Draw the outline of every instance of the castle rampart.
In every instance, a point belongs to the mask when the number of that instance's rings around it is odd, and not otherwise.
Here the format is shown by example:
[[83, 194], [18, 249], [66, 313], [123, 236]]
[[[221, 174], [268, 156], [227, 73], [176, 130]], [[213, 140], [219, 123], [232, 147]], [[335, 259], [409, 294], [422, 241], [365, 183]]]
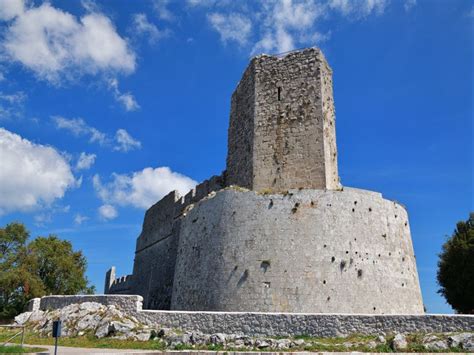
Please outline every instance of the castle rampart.
[[223, 174], [202, 182], [183, 197], [174, 190], [146, 211], [142, 232], [137, 240], [133, 274], [123, 279], [115, 279], [115, 269], [106, 274], [105, 293], [129, 293], [143, 296], [143, 308], [167, 310], [343, 313], [386, 314], [423, 314], [423, 307], [407, 215], [402, 205], [383, 199], [380, 193], [341, 187], [338, 176], [334, 105], [332, 89], [332, 71], [320, 50], [312, 48], [280, 56], [261, 55], [252, 59], [232, 97], [228, 143], [227, 169]]

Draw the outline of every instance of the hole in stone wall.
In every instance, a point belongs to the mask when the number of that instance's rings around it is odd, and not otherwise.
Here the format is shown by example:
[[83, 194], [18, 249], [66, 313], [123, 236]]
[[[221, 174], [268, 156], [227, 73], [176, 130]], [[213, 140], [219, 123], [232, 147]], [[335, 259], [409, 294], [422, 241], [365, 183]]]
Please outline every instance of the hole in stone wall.
[[369, 213], [370, 212], [373, 210], [369, 207], [368, 211], [369, 209]]
[[404, 225], [407, 226], [407, 222], [405, 222]]
[[265, 273], [270, 266], [270, 261], [268, 260], [263, 260], [260, 265], [260, 267]]
[[362, 278], [363, 272], [360, 268], [358, 271], [357, 269], [357, 276], [358, 278]]
[[331, 262], [334, 262], [335, 261], [335, 257], [334, 256], [331, 258]]
[[273, 200], [270, 200], [268, 207], [268, 209], [271, 209], [273, 206]]
[[270, 288], [271, 284], [270, 282], [263, 282], [264, 289], [265, 288]]
[[406, 286], [404, 285], [406, 284], [402, 283], [402, 287]]
[[192, 220], [192, 224], [193, 223], [197, 222], [198, 218], [196, 218]]
[[405, 257], [402, 257], [402, 262], [404, 262], [405, 261]]
[[354, 201], [354, 205], [357, 205], [357, 201]]
[[326, 284], [326, 280], [323, 280], [323, 284]]
[[325, 244], [322, 246], [325, 248], [328, 246]]
[[374, 312], [376, 309], [376, 307], [373, 307]]
[[399, 216], [397, 215], [393, 216], [396, 218]]
[[310, 201], [312, 202], [310, 203], [311, 207], [314, 207], [315, 205], [314, 201]]
[[248, 269], [247, 268], [241, 276], [237, 284], [237, 287], [239, 287], [248, 279], [249, 273]]
[[340, 263], [340, 268], [341, 272], [343, 271], [346, 265], [346, 261], [344, 260], [343, 259]]
[[327, 301], [331, 301], [329, 300], [331, 299], [329, 295], [327, 298]]
[[296, 203], [295, 203], [294, 207], [292, 209], [292, 213], [296, 213], [300, 204], [298, 202]]
[[389, 252], [389, 256], [391, 256], [391, 252]]
[[356, 209], [352, 208], [352, 212], [355, 212], [355, 210]]
[[348, 251], [344, 252], [347, 254], [350, 252]]
[[385, 238], [388, 236], [386, 234], [382, 234], [382, 237]]
[[350, 265], [354, 264], [353, 263], [353, 258], [350, 258]]
[[280, 87], [278, 87], [278, 101], [281, 101], [281, 96], [282, 88]]

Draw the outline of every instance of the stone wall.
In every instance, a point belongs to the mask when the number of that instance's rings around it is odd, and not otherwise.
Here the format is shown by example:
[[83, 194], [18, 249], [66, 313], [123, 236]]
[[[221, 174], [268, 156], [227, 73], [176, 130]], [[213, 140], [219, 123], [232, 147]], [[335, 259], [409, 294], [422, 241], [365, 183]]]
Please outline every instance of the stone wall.
[[332, 72], [320, 50], [312, 48], [302, 51], [294, 52], [281, 57], [263, 55], [253, 58], [232, 97], [231, 108], [227, 164], [228, 185], [237, 185], [258, 191], [262, 190], [283, 191], [293, 188], [336, 189], [340, 188], [337, 167], [337, 151], [335, 139], [335, 118], [332, 88]]
[[228, 151], [226, 165], [226, 179], [228, 185], [236, 185], [248, 188], [252, 188], [253, 184], [253, 160], [254, 138], [255, 112], [255, 59], [253, 59], [247, 68], [232, 96], [231, 101], [230, 121], [228, 131]]
[[171, 192], [146, 211], [141, 234], [137, 239], [133, 275], [122, 276], [115, 279], [115, 268], [110, 269], [106, 276], [104, 294], [135, 294], [143, 296], [145, 308], [158, 309], [170, 309], [172, 288], [173, 288], [174, 271], [176, 260], [181, 217], [186, 215], [186, 209], [212, 192], [222, 189], [225, 184], [224, 176], [215, 176], [199, 184], [182, 198], [176, 190]]
[[229, 189], [222, 190], [213, 197], [201, 201], [182, 219], [174, 281], [171, 309], [177, 310], [250, 311], [280, 312], [392, 314], [423, 314], [423, 306], [406, 210], [397, 203], [383, 199], [382, 194], [345, 187], [343, 191], [305, 190], [294, 190], [287, 194], [266, 195]]
[[221, 333], [230, 334], [241, 334], [249, 336], [295, 336], [302, 335], [328, 337], [344, 336], [356, 333], [363, 334], [400, 333], [436, 333], [474, 331], [474, 316], [470, 315], [398, 315], [328, 314], [280, 313], [262, 313], [240, 312], [231, 313], [219, 312], [190, 312], [141, 310], [141, 297], [135, 296], [93, 295], [95, 296], [50, 296], [30, 301], [43, 310], [61, 308], [70, 304], [88, 302], [96, 302], [108, 305], [113, 304], [125, 311], [127, 315], [136, 317], [139, 321], [152, 326], [179, 329], [186, 331], [199, 331], [205, 334]]

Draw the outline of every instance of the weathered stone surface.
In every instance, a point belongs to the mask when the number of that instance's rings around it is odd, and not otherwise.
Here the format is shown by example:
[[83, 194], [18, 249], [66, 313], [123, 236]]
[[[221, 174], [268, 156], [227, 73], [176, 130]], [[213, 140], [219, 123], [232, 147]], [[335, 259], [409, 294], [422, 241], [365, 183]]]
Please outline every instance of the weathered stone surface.
[[282, 191], [294, 188], [339, 189], [339, 180], [337, 168], [337, 151], [335, 137], [335, 114], [332, 87], [332, 71], [319, 49], [310, 48], [279, 57], [266, 55], [261, 55], [253, 58], [232, 96], [230, 117], [227, 165], [227, 184], [245, 187], [256, 191], [267, 189]]
[[227, 170], [220, 176], [215, 176], [201, 183], [183, 197], [174, 190], [146, 211], [142, 232], [137, 241], [133, 274], [117, 278], [113, 268], [106, 275], [105, 293], [143, 295], [146, 309], [164, 309], [228, 311], [300, 312], [385, 314], [423, 314], [423, 309], [406, 211], [401, 205], [382, 199], [380, 194], [352, 189], [340, 190], [335, 132], [335, 113], [332, 89], [332, 71], [320, 49], [311, 48], [278, 56], [261, 55], [252, 59], [232, 97], [228, 142]]
[[408, 345], [405, 335], [401, 334], [396, 334], [392, 342], [392, 346], [394, 350], [399, 351], [406, 349]]
[[380, 193], [344, 187], [344, 191], [304, 190], [292, 190], [286, 194], [259, 194], [253, 191], [244, 192], [232, 189], [220, 190], [215, 196], [196, 203], [181, 222], [172, 301], [172, 309], [200, 311], [237, 311], [327, 313], [400, 314], [423, 314], [423, 306], [406, 210], [399, 204], [383, 199]]

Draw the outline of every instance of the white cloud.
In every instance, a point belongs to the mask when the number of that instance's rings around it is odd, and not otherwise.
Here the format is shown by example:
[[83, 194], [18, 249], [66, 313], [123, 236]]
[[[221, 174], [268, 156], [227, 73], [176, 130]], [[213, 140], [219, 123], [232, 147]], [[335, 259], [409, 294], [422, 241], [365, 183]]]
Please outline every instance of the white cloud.
[[154, 168], [148, 167], [140, 171], [135, 172], [131, 174], [113, 174], [110, 182], [106, 184], [102, 183], [98, 174], [93, 177], [93, 185], [98, 195], [104, 203], [125, 206], [130, 205], [135, 207], [144, 209], [148, 208], [159, 200], [171, 191], [178, 190], [180, 194], [184, 195], [198, 183], [190, 178], [181, 174], [172, 171], [167, 167]]
[[40, 207], [48, 206], [54, 201], [63, 197], [67, 189], [77, 186], [69, 164], [65, 158], [56, 150], [51, 147], [33, 143], [7, 130], [0, 128], [0, 159], [1, 163], [0, 176], [0, 215], [10, 212], [31, 210]]
[[[11, 6], [7, 7], [9, 12], [2, 13], [3, 19], [12, 19], [7, 28], [1, 45], [4, 53], [10, 61], [15, 61], [19, 62], [32, 71], [40, 78], [59, 85], [63, 79], [75, 79], [84, 74], [96, 74], [102, 72], [108, 73], [113, 72], [129, 73], [135, 71], [135, 53], [130, 49], [126, 40], [119, 35], [110, 19], [101, 13], [90, 12], [79, 19], [69, 13], [56, 8], [46, 1], [39, 6], [27, 8], [23, 10], [12, 10]], [[8, 3], [13, 0], [1, 0]]]
[[[111, 148], [115, 151], [128, 152], [128, 151], [141, 148], [141, 142], [135, 139], [124, 129], [118, 129], [114, 137], [113, 138], [108, 135], [89, 125], [81, 118], [74, 118], [70, 119], [59, 116], [53, 116], [52, 119], [57, 129], [62, 129], [68, 131], [78, 137], [83, 136], [88, 138], [90, 143], [97, 143], [103, 146]], [[85, 153], [81, 153], [81, 155]]]
[[325, 15], [327, 10], [326, 6], [318, 2], [308, 0], [306, 1], [279, 0], [272, 2], [265, 3], [262, 12], [264, 15], [262, 22], [261, 31], [263, 34], [252, 50], [252, 53], [269, 52], [276, 52], [280, 53], [292, 50], [299, 46], [314, 45], [315, 43], [308, 40], [323, 40], [326, 36], [314, 30], [316, 20]]
[[0, 0], [0, 20], [5, 20], [7, 21], [12, 19], [19, 15], [21, 15], [24, 11], [24, 1], [22, 0]]
[[74, 224], [79, 225], [80, 225], [84, 222], [89, 219], [87, 216], [84, 216], [78, 213], [74, 216]]
[[106, 134], [100, 131], [95, 128], [90, 126], [81, 118], [74, 118], [70, 119], [59, 116], [53, 116], [52, 119], [55, 124], [57, 129], [62, 129], [66, 130], [70, 132], [76, 136], [86, 136], [89, 138], [89, 142], [93, 143], [96, 142], [101, 145], [106, 145], [109, 143], [109, 139]]
[[153, 0], [153, 5], [154, 9], [158, 16], [161, 20], [171, 21], [175, 19], [175, 17], [172, 12], [168, 9], [168, 6], [170, 2], [169, 0]]
[[141, 142], [137, 140], [134, 139], [126, 130], [122, 129], [118, 129], [116, 133], [115, 139], [117, 144], [114, 148], [114, 150], [116, 150], [124, 152], [128, 152], [128, 151], [141, 148]]
[[405, 0], [404, 7], [405, 11], [407, 11], [407, 12], [411, 10], [415, 5], [416, 7], [417, 1], [418, 0]]
[[346, 16], [350, 16], [353, 18], [362, 18], [372, 14], [373, 13], [378, 14], [382, 14], [387, 6], [388, 6], [389, 0], [330, 0], [329, 5], [331, 9], [339, 11], [342, 15]]
[[133, 30], [135, 35], [145, 36], [151, 44], [155, 43], [162, 38], [167, 36], [170, 33], [167, 30], [161, 31], [153, 24], [147, 18], [146, 14], [141, 13], [133, 15]]
[[86, 154], [85, 152], [81, 152], [78, 160], [76, 164], [76, 169], [79, 170], [85, 170], [90, 169], [90, 168], [94, 163], [96, 158], [96, 154]]
[[212, 13], [208, 15], [208, 20], [211, 24], [214, 29], [220, 34], [221, 40], [225, 43], [229, 41], [235, 41], [242, 45], [246, 44], [251, 33], [252, 25], [251, 21], [246, 17], [240, 14], [236, 13], [223, 14], [221, 13]]
[[99, 214], [100, 217], [105, 220], [110, 220], [115, 219], [118, 215], [118, 213], [115, 207], [109, 204], [105, 204], [101, 206], [100, 206], [98, 210]]
[[119, 88], [118, 87], [118, 80], [116, 79], [110, 79], [109, 82], [109, 87], [112, 91], [114, 94], [115, 99], [120, 103], [122, 104], [126, 111], [135, 111], [139, 109], [140, 107], [138, 103], [136, 101], [134, 97], [130, 92], [124, 93], [120, 92]]

